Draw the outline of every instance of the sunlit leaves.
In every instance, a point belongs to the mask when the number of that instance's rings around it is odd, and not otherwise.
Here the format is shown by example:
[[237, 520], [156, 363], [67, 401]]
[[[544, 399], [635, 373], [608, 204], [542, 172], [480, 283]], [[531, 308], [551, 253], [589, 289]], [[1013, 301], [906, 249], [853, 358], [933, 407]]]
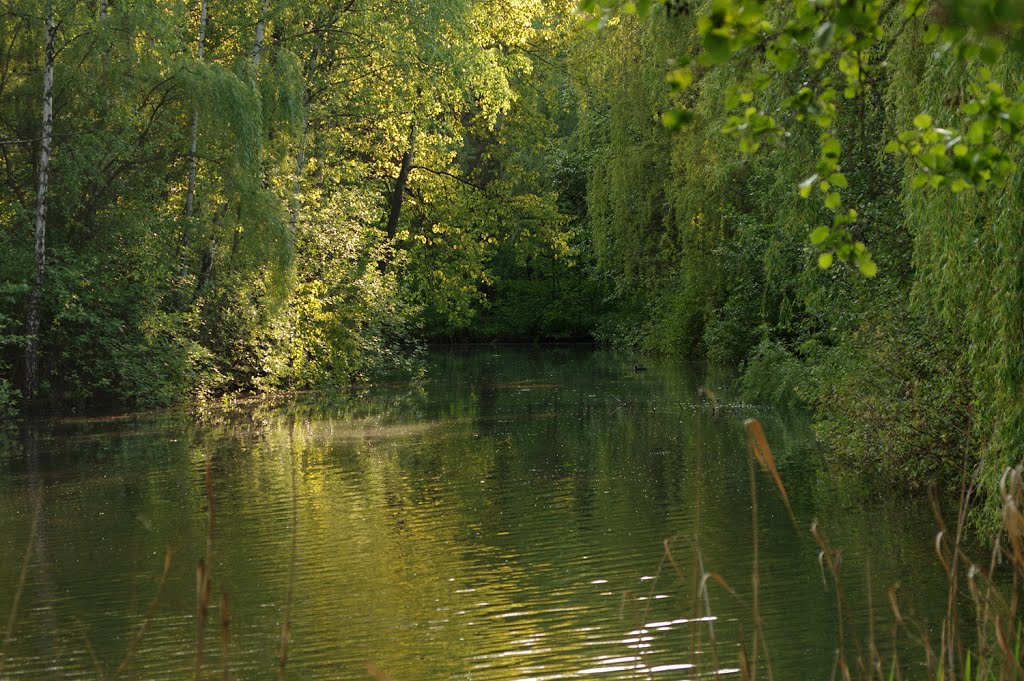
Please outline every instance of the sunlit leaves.
[[693, 112], [687, 109], [677, 108], [664, 112], [661, 117], [662, 122], [665, 127], [672, 131], [676, 131], [682, 129], [692, 121], [693, 117]]
[[[694, 60], [703, 65], [721, 65], [752, 46], [760, 45], [768, 62], [780, 73], [790, 72], [801, 64], [824, 74], [815, 85], [805, 82], [783, 104], [798, 122], [811, 121], [826, 132], [814, 180], [799, 184], [799, 194], [807, 199], [817, 183], [829, 211], [841, 208], [840, 190], [848, 188], [848, 179], [838, 171], [841, 156], [833, 132], [837, 98], [852, 99], [863, 96], [880, 64], [872, 63], [872, 56], [886, 35], [884, 16], [893, 6], [885, 1], [798, 3], [793, 14], [780, 26], [772, 26], [765, 14], [765, 5], [755, 0], [711, 0], [695, 22], [703, 51]], [[962, 132], [934, 127], [930, 114], [922, 113], [913, 118], [913, 129], [901, 134], [886, 150], [914, 158], [922, 169], [910, 182], [916, 188], [948, 186], [953, 192], [986, 188], [992, 180], [1007, 176], [1015, 166], [996, 136], [1002, 134], [1018, 142], [1024, 122], [1024, 105], [1019, 94], [1008, 96], [983, 68], [979, 83], [971, 87], [972, 98], [963, 111], [974, 119]], [[953, 51], [959, 58], [994, 64], [1006, 50], [1003, 35], [1024, 25], [1024, 15], [984, 11], [970, 3], [956, 1], [950, 5], [958, 21], [927, 24], [922, 37], [924, 44], [941, 44], [941, 49]], [[726, 96], [729, 109], [742, 105], [744, 110], [730, 116], [722, 130], [736, 139], [740, 152], [749, 154], [758, 151], [764, 143], [785, 137], [774, 112], [763, 111], [753, 104], [752, 90]], [[618, 10], [641, 12], [640, 4], [618, 0], [582, 0], [580, 9], [603, 17]], [[674, 92], [687, 90], [694, 76], [689, 67], [677, 67], [667, 77]], [[690, 123], [690, 112], [678, 107], [662, 115], [662, 122], [671, 130], [678, 130]], [[908, 22], [924, 16], [928, 5], [925, 0], [905, 0], [901, 9]], [[825, 72], [832, 67], [842, 79], [838, 82]], [[868, 266], [859, 269], [866, 274], [874, 271]], [[970, 34], [964, 27], [973, 27], [978, 34]]]
[[887, 152], [906, 156], [916, 161], [919, 171], [911, 180], [911, 188], [939, 188], [947, 185], [955, 194], [970, 189], [984, 191], [994, 182], [1001, 182], [1014, 171], [1016, 165], [1005, 147], [1005, 142], [1019, 143], [1024, 135], [1024, 94], [1019, 91], [1013, 96], [1007, 95], [1001, 85], [993, 80], [988, 68], [980, 68], [978, 80], [970, 84], [968, 91], [973, 97], [962, 106], [962, 112], [968, 117], [965, 131], [935, 126], [932, 116], [926, 113], [917, 114], [913, 120], [914, 129], [902, 132], [885, 147]]
[[741, 115], [734, 115], [729, 117], [722, 131], [735, 137], [738, 141], [739, 151], [747, 154], [756, 152], [764, 141], [778, 138], [782, 133], [774, 118], [761, 112], [755, 107], [747, 107]]
[[670, 71], [666, 77], [666, 79], [670, 86], [673, 92], [681, 92], [690, 86], [693, 81], [693, 73], [691, 68], [687, 66], [680, 66]]

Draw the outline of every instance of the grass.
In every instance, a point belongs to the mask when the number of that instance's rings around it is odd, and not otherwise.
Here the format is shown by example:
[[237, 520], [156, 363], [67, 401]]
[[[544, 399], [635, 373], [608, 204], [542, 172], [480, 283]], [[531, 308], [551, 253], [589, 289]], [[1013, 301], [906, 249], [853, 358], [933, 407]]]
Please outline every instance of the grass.
[[[867, 633], [863, 641], [854, 636], [853, 618], [845, 596], [841, 552], [829, 540], [822, 525], [815, 520], [810, 523], [810, 533], [817, 547], [822, 582], [833, 592], [838, 623], [836, 655], [831, 677], [833, 681], [897, 681], [924, 678], [940, 681], [1024, 681], [1024, 625], [1021, 621], [1020, 601], [1024, 584], [1024, 465], [1007, 469], [998, 488], [1002, 504], [1002, 533], [993, 540], [991, 552], [981, 561], [968, 553], [965, 540], [968, 513], [975, 493], [965, 475], [954, 527], [948, 528], [933, 495], [933, 507], [937, 525], [935, 554], [946, 575], [947, 592], [945, 614], [936, 639], [926, 626], [906, 614], [894, 586], [888, 590], [888, 628], [880, 628], [871, 593], [870, 562], [867, 571]], [[752, 560], [750, 594], [746, 599], [720, 575], [705, 568], [700, 539], [700, 498], [697, 511], [697, 531], [693, 541], [694, 563], [699, 578], [692, 581], [691, 616], [707, 625], [691, 629], [691, 659], [696, 662], [706, 634], [711, 668], [692, 670], [695, 677], [718, 673], [721, 667], [709, 589], [716, 585], [748, 612], [749, 631], [741, 625], [739, 639], [731, 642], [737, 651], [741, 681], [774, 680], [774, 670], [760, 610], [760, 541], [755, 463], [774, 484], [796, 529], [801, 532], [760, 422], [752, 418], [745, 423], [749, 454], [752, 537]], [[685, 575], [673, 552], [673, 540], [665, 540], [662, 564], [670, 566], [681, 580]], [[901, 658], [900, 650], [918, 649], [924, 659], [925, 676], [921, 676], [921, 664]], [[881, 645], [882, 631], [888, 631], [887, 645]], [[787, 679], [801, 670], [786, 669]], [[974, 624], [966, 631], [964, 621]]]

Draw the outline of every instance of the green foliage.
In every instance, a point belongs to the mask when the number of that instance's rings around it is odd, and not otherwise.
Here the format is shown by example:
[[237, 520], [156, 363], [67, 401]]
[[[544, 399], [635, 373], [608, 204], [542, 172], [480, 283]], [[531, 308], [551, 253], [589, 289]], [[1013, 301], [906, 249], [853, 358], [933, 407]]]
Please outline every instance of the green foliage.
[[[794, 389], [817, 410], [821, 431], [842, 461], [921, 486], [929, 476], [948, 476], [980, 461], [980, 478], [991, 502], [1000, 471], [1020, 457], [1024, 428], [1021, 315], [1024, 310], [1020, 231], [1010, 227], [1021, 212], [1022, 61], [1012, 28], [1021, 22], [1017, 13], [980, 12], [974, 3], [835, 3], [775, 6], [748, 0], [690, 2], [687, 12], [652, 9], [642, 21], [613, 0], [580, 3], [602, 26], [587, 49], [600, 57], [580, 68], [590, 90], [581, 130], [599, 149], [591, 164], [588, 215], [601, 270], [629, 311], [607, 335], [663, 352], [682, 352], [718, 362], [746, 361], [744, 388], [752, 398], [793, 401]], [[915, 324], [933, 347], [914, 338]], [[663, 139], [657, 127], [675, 133]]]
[[861, 470], [894, 485], [923, 491], [930, 482], [937, 480], [956, 485], [966, 463], [972, 462], [971, 412], [974, 395], [960, 356], [963, 339], [951, 330], [926, 317], [914, 315], [894, 300], [886, 311], [873, 315], [845, 338], [842, 345], [816, 349], [812, 378], [796, 389], [817, 410], [816, 430], [837, 464]]
[[782, 405], [792, 408], [804, 405], [799, 392], [807, 383], [807, 369], [804, 363], [777, 340], [765, 339], [755, 347], [745, 367], [740, 379], [740, 387], [744, 397], [757, 403]]
[[[516, 291], [520, 274], [540, 263], [552, 282], [575, 264], [568, 216], [560, 207], [554, 174], [544, 170], [562, 147], [534, 153], [547, 131], [572, 128], [556, 119], [567, 87], [563, 70], [536, 79], [534, 69], [555, 62], [569, 26], [571, 3], [529, 0], [501, 3], [501, 11], [476, 0], [427, 2], [409, 11], [386, 1], [317, 5], [273, 2], [265, 18], [251, 0], [211, 0], [200, 57], [199, 2], [107, 3], [102, 17], [94, 4], [55, 0], [58, 17], [57, 106], [47, 222], [47, 261], [41, 346], [46, 395], [57, 400], [151, 406], [230, 391], [270, 391], [343, 385], [400, 371], [415, 372], [418, 334], [471, 325], [496, 283], [503, 292]], [[0, 265], [0, 407], [9, 405], [25, 339], [18, 336], [34, 267], [29, 228], [34, 214], [43, 18], [38, 3], [17, 0], [3, 20], [11, 38], [0, 47], [0, 243], [10, 255]], [[397, 241], [385, 237], [384, 226], [397, 165], [413, 144], [416, 152]], [[514, 253], [501, 273], [490, 266], [498, 251]], [[570, 332], [553, 316], [543, 323], [553, 335]], [[267, 20], [256, 65], [256, 22]], [[500, 304], [525, 314], [527, 306], [514, 299]]]

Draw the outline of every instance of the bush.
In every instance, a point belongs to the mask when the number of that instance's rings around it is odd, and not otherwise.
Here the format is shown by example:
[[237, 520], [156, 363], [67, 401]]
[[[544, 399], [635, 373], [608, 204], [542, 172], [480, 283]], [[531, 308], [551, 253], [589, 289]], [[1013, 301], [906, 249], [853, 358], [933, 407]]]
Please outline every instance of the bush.
[[794, 407], [803, 404], [798, 388], [803, 384], [808, 370], [803, 363], [780, 342], [772, 339], [764, 339], [754, 349], [739, 380], [742, 395], [747, 400], [759, 403]]
[[829, 446], [830, 456], [841, 464], [850, 465], [897, 484], [920, 490], [932, 480], [957, 481], [962, 470], [969, 470], [975, 459], [970, 435], [972, 395], [969, 376], [963, 364], [963, 340], [954, 331], [930, 319], [903, 309], [891, 309], [866, 320], [834, 347], [823, 350], [814, 367], [805, 393], [818, 413], [815, 424], [818, 437]]

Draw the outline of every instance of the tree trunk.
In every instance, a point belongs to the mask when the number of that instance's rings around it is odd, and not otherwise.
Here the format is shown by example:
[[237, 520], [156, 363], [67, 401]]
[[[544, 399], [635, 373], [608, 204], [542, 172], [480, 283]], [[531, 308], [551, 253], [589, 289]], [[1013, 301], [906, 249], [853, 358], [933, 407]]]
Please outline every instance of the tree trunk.
[[404, 195], [412, 167], [414, 155], [414, 133], [410, 132], [409, 146], [403, 155], [399, 174], [394, 186], [390, 200], [388, 220], [386, 230], [388, 240], [393, 241], [396, 235]]
[[[414, 156], [414, 146], [415, 128], [411, 128], [409, 136], [408, 146], [402, 157], [401, 166], [390, 196], [388, 218], [385, 230], [388, 246], [393, 245], [396, 235], [404, 196], [413, 164]], [[383, 273], [386, 269], [389, 261], [386, 257], [377, 261], [378, 269]]]
[[298, 148], [296, 160], [296, 167], [293, 185], [291, 203], [289, 211], [290, 238], [294, 239], [297, 234], [299, 215], [301, 204], [301, 182], [306, 162], [305, 145], [309, 124], [308, 119], [303, 122], [303, 126], [298, 143]]
[[309, 127], [308, 111], [311, 103], [311, 96], [308, 83], [317, 69], [322, 36], [315, 43], [305, 70], [305, 80], [307, 87], [304, 102], [305, 108], [303, 125], [297, 147], [296, 166], [291, 199], [289, 209], [290, 217], [289, 221], [290, 229], [289, 235], [293, 240], [297, 234], [299, 215], [301, 204], [301, 182], [306, 162], [306, 153], [305, 148], [307, 135]]
[[[199, 116], [198, 105], [194, 104], [193, 110], [189, 159], [189, 169], [185, 211], [186, 218], [193, 214], [197, 168], [197, 145], [199, 122]], [[202, 61], [203, 55], [208, 11], [207, 0], [200, 0], [200, 18], [199, 37], [196, 57], [198, 61]]]
[[53, 89], [56, 29], [52, 1], [47, 12], [43, 82], [41, 143], [38, 173], [36, 218], [35, 223], [35, 275], [30, 294], [27, 321], [27, 339], [25, 359], [25, 382], [27, 398], [35, 397], [39, 384], [38, 337], [41, 319], [41, 302], [46, 270], [45, 245], [50, 156], [52, 139], [53, 101]]
[[258, 73], [266, 26], [266, 18], [270, 5], [270, 0], [263, 0], [260, 13], [259, 19], [256, 26], [256, 35], [252, 53], [252, 60], [254, 72]]

